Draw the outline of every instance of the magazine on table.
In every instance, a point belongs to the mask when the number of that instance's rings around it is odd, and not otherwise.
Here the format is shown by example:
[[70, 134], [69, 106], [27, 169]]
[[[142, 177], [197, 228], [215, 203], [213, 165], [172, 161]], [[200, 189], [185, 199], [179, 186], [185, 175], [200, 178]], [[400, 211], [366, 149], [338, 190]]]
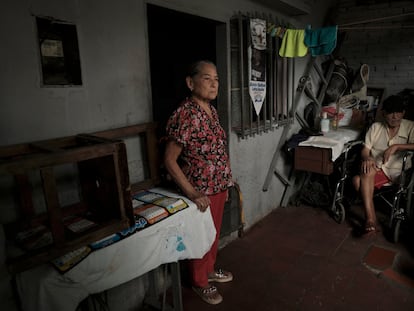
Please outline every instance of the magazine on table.
[[134, 213], [135, 217], [140, 216], [146, 219], [148, 223], [149, 224], [153, 224], [169, 216], [167, 210], [160, 206], [152, 204], [145, 204], [134, 209]]
[[133, 200], [137, 200], [142, 202], [159, 206], [163, 207], [171, 214], [188, 207], [188, 204], [181, 198], [177, 198], [169, 196], [146, 190], [133, 194]]

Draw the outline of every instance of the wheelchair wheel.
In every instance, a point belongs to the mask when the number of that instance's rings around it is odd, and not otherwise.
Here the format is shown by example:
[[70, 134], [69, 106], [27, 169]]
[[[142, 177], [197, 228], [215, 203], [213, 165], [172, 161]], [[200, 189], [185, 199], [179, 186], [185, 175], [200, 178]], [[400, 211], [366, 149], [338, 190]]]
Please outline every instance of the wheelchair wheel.
[[401, 219], [397, 219], [393, 221], [393, 225], [391, 229], [392, 233], [392, 240], [395, 244], [396, 243], [399, 241], [400, 235], [401, 224], [402, 220]]
[[333, 211], [333, 217], [336, 222], [341, 223], [345, 220], [345, 207], [343, 203], [338, 201], [336, 202], [335, 203], [335, 207]]

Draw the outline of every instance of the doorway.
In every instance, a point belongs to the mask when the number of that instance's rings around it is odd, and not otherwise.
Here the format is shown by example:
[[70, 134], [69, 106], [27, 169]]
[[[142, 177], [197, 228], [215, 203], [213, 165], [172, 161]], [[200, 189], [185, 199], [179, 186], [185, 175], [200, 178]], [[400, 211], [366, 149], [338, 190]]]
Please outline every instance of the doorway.
[[193, 62], [198, 60], [205, 59], [210, 60], [217, 64], [217, 41], [218, 29], [220, 29], [226, 24], [205, 18], [180, 12], [150, 4], [147, 4], [147, 15], [149, 46], [153, 114], [153, 119], [159, 123], [159, 137], [163, 136], [168, 118], [184, 98], [189, 95], [185, 82], [185, 77], [188, 66]]

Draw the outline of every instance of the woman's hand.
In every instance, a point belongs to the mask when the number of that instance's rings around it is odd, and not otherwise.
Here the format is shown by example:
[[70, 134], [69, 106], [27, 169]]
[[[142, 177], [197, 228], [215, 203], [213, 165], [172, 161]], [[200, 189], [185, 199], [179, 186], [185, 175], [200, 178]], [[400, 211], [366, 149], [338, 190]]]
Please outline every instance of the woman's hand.
[[210, 201], [208, 197], [201, 193], [197, 192], [188, 180], [180, 167], [177, 162], [177, 160], [182, 151], [182, 146], [174, 141], [169, 141], [166, 146], [166, 149], [164, 159], [165, 166], [168, 172], [176, 183], [187, 197], [196, 204], [198, 209], [203, 213], [210, 205]]
[[197, 192], [195, 192], [195, 193], [188, 196], [190, 200], [194, 202], [197, 206], [197, 207], [201, 212], [205, 212], [210, 205], [210, 199], [205, 195], [201, 193]]

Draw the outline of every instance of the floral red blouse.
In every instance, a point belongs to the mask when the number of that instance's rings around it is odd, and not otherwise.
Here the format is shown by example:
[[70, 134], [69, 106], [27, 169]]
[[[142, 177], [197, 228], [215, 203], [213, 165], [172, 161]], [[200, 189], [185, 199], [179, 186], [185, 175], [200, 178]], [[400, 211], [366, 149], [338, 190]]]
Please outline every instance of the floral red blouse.
[[232, 176], [228, 155], [226, 151], [226, 136], [224, 131], [220, 124], [217, 112], [215, 108], [211, 106], [212, 115], [211, 119], [208, 115], [198, 104], [194, 103], [191, 99], [187, 98], [173, 114], [169, 119], [167, 125], [167, 135], [169, 139], [173, 139], [178, 143], [182, 145], [183, 149], [179, 159], [185, 163], [181, 168], [196, 190], [207, 195], [211, 195], [225, 191], [228, 187], [233, 185]]

